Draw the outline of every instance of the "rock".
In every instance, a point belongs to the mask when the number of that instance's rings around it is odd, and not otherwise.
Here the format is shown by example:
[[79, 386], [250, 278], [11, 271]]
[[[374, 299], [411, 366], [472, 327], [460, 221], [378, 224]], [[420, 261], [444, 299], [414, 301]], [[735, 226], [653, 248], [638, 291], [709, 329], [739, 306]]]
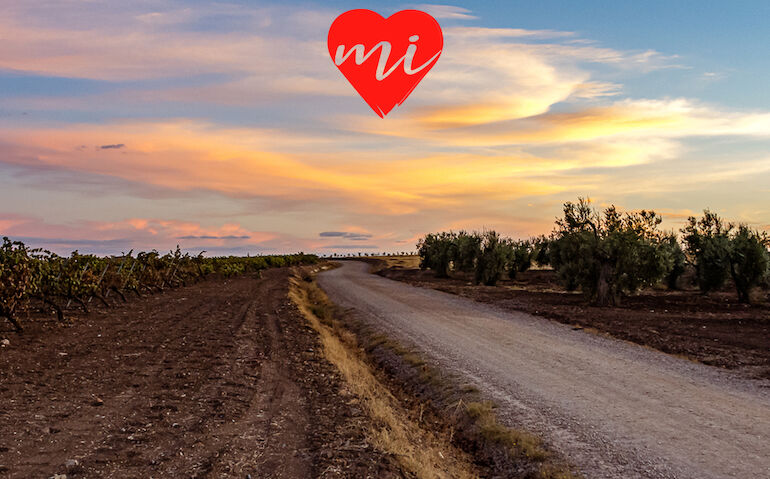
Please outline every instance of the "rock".
[[93, 397], [92, 406], [102, 406], [104, 403], [104, 401], [100, 398], [94, 395]]
[[3, 338], [0, 342], [0, 347], [5, 347], [10, 346], [10, 340]]
[[48, 479], [67, 479], [67, 475], [65, 474], [55, 474]]
[[71, 469], [76, 467], [79, 466], [79, 461], [75, 459], [69, 459], [65, 461], [65, 466], [67, 469]]

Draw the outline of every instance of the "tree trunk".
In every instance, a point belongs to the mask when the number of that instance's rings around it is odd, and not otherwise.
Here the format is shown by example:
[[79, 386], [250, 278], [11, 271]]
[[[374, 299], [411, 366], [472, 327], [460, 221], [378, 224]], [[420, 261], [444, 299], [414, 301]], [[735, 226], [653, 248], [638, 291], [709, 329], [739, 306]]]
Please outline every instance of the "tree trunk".
[[93, 297], [95, 297], [100, 300], [101, 303], [106, 307], [111, 307], [111, 304], [107, 302], [107, 301], [102, 295], [98, 293], [94, 293]]
[[73, 297], [72, 299], [79, 304], [85, 313], [88, 314], [90, 313], [89, 309], [86, 303], [81, 299], [77, 297]]
[[121, 299], [124, 303], [128, 301], [122, 291], [120, 291], [116, 286], [112, 286], [111, 285], [110, 290], [113, 291], [120, 296]]
[[730, 267], [730, 271], [738, 296], [739, 302], [744, 303], [750, 303], [750, 291], [751, 287], [740, 280], [740, 276], [736, 270], [735, 265], [731, 263]]
[[750, 288], [740, 288], [736, 287], [737, 290], [739, 302], [744, 303], [750, 304]]
[[601, 262], [599, 268], [599, 275], [597, 279], [595, 303], [599, 306], [608, 306], [615, 305], [617, 299], [611, 287], [610, 282], [612, 271], [612, 266], [608, 263]]
[[60, 306], [53, 301], [52, 301], [48, 299], [43, 299], [44, 304], [47, 304], [52, 307], [55, 311], [57, 315], [57, 320], [62, 323], [65, 322], [63, 312]]

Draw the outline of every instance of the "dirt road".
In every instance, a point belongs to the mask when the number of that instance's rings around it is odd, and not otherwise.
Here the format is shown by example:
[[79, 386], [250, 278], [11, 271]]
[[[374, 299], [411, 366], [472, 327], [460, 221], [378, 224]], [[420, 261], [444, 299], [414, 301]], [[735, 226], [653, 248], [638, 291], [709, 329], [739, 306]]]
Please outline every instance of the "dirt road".
[[0, 477], [29, 478], [66, 474], [67, 478], [205, 477], [268, 478], [344, 477], [349, 478], [400, 477], [389, 459], [376, 452], [367, 441], [368, 419], [360, 409], [351, 405], [353, 399], [333, 366], [320, 355], [318, 337], [288, 298], [288, 270], [267, 270], [262, 279], [244, 277], [228, 280], [211, 280], [139, 299], [77, 319], [71, 327], [47, 326], [42, 322], [30, 322], [24, 335], [10, 334], [10, 345], [0, 349]]
[[369, 264], [346, 261], [342, 267], [322, 274], [318, 280], [332, 300], [404, 342], [413, 345], [446, 370], [453, 371], [478, 388], [500, 405], [500, 417], [511, 426], [527, 428], [540, 434], [591, 478], [749, 478], [770, 477], [770, 390], [763, 383], [745, 381], [728, 372], [670, 356], [629, 343], [608, 339], [523, 313], [508, 312], [442, 292], [414, 287], [367, 273]]

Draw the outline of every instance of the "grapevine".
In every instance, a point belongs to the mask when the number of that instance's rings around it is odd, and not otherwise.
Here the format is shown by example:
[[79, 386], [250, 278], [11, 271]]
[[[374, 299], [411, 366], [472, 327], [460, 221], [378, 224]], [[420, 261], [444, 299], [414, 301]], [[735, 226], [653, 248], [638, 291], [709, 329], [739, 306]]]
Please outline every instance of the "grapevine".
[[0, 250], [0, 317], [8, 320], [18, 332], [24, 329], [19, 319], [19, 311], [36, 307], [54, 312], [61, 323], [66, 321], [65, 312], [75, 305], [88, 314], [90, 305], [94, 300], [106, 307], [111, 307], [110, 296], [122, 302], [127, 302], [129, 293], [140, 296], [190, 284], [214, 275], [225, 277], [259, 272], [268, 268], [313, 263], [317, 262], [317, 256], [300, 253], [291, 255], [243, 257], [206, 257], [203, 252], [194, 257], [178, 248], [162, 255], [158, 251], [140, 252], [134, 256], [133, 250], [118, 256], [101, 257], [81, 254], [75, 250], [68, 258], [42, 249], [31, 249], [21, 242], [4, 238]]

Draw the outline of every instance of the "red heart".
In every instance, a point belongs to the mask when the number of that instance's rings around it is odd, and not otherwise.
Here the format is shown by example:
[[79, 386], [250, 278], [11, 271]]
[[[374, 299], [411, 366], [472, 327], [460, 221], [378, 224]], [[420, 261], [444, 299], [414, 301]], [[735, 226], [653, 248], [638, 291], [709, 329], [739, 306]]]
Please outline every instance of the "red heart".
[[427, 13], [415, 10], [404, 10], [396, 13], [386, 19], [375, 12], [363, 8], [342, 13], [333, 23], [328, 34], [328, 48], [332, 59], [342, 73], [374, 111], [383, 119], [397, 104], [401, 105], [437, 61], [443, 48], [443, 34], [437, 21]]

